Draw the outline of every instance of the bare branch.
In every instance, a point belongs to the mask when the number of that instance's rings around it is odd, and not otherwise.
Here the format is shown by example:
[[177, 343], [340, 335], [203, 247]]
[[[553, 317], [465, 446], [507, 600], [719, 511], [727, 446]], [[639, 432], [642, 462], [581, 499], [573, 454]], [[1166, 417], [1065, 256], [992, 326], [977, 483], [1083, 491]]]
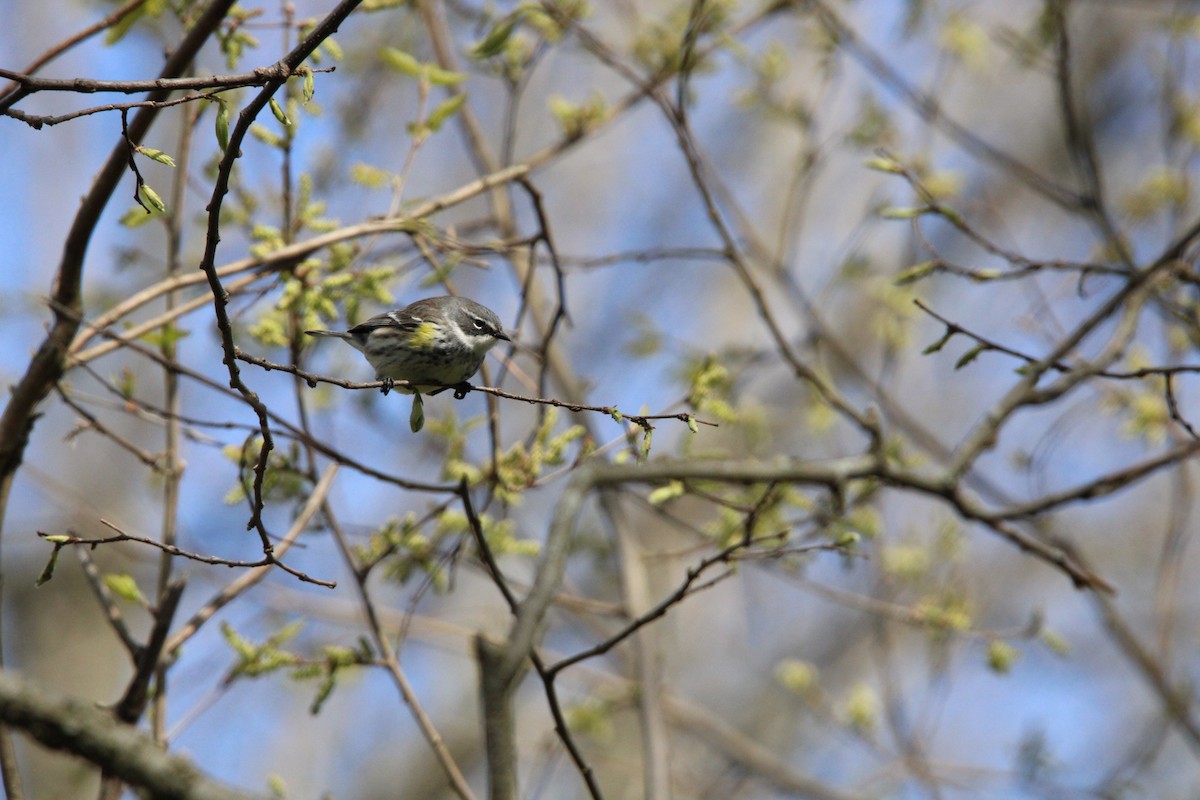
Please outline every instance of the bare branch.
[[59, 546], [71, 546], [80, 545], [92, 548], [102, 545], [124, 542], [135, 542], [153, 547], [171, 555], [207, 564], [239, 568], [254, 568], [276, 566], [293, 575], [303, 581], [330, 588], [336, 587], [336, 582], [314, 578], [283, 563], [273, 553], [254, 561], [237, 560], [199, 554], [154, 539], [124, 533], [115, 525], [105, 520], [100, 520], [103, 524], [119, 532], [111, 537], [85, 538], [72, 533], [62, 534], [53, 534], [38, 530], [38, 535]]
[[[112, 27], [146, 3], [148, 0], [128, 0], [126, 2], [98, 21], [47, 50], [22, 71], [25, 75], [32, 75], [60, 55], [98, 33]], [[4, 103], [7, 97], [19, 88], [19, 84], [6, 88], [0, 95], [0, 106]]]
[[[574, 412], [594, 412], [610, 416], [619, 421], [626, 420], [646, 430], [652, 429], [651, 420], [676, 420], [690, 424], [718, 427], [717, 423], [700, 419], [689, 413], [646, 415], [628, 414], [613, 406], [595, 406], [564, 401], [553, 398], [541, 398], [518, 395], [494, 387], [476, 386], [466, 383], [445, 386], [427, 394], [435, 394], [451, 388], [458, 399], [472, 391], [521, 402], [562, 408]], [[353, 390], [366, 389], [382, 389], [386, 384], [381, 381], [356, 382], [322, 376], [291, 365], [281, 364], [248, 354], [238, 349], [235, 354], [239, 360], [259, 366], [268, 371], [278, 370], [301, 377], [312, 389], [319, 383], [326, 383]], [[407, 381], [391, 381], [390, 386], [404, 388], [412, 385]]]
[[[270, 564], [254, 567], [243, 573], [192, 615], [189, 619], [165, 644], [164, 652], [172, 656], [210, 619], [222, 608], [260, 582], [271, 569]], [[310, 523], [325, 502], [339, 468], [336, 463], [326, 468], [310, 493], [304, 506], [281, 541], [275, 547], [274, 556], [279, 559], [287, 552]]]

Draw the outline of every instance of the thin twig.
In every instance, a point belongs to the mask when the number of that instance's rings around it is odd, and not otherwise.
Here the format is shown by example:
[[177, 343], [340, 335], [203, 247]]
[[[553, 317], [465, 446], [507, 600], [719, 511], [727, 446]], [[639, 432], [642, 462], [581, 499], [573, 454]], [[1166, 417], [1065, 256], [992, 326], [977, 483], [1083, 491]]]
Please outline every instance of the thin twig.
[[135, 658], [139, 647], [125, 622], [124, 615], [111, 591], [105, 583], [101, 574], [93, 559], [89, 548], [76, 548], [75, 551], [79, 559], [85, 576], [102, 609], [109, 624], [131, 658]]
[[[975, 332], [961, 324], [953, 321], [935, 311], [921, 299], [917, 298], [912, 302], [924, 312], [941, 323], [946, 327], [946, 332], [939, 343], [943, 344], [955, 335], [962, 334], [975, 341], [986, 350], [1005, 354], [1029, 364], [1035, 364], [1040, 360], [1036, 357], [1009, 347]], [[1154, 367], [1144, 367], [1131, 370], [1112, 370], [1108, 369], [1096, 371], [1094, 376], [1117, 380], [1129, 380], [1155, 376], [1169, 378], [1177, 374], [1200, 373], [1200, 365], [1185, 364], [1181, 365]], [[1058, 372], [1069, 372], [1079, 367], [1060, 360], [1049, 363], [1048, 368]]]
[[[270, 571], [270, 565], [262, 565], [244, 572], [194, 613], [189, 619], [168, 641], [164, 647], [164, 652], [172, 656], [210, 619], [222, 608], [262, 580]], [[320, 509], [327, 497], [339, 468], [336, 463], [328, 466], [314, 486], [300, 512], [285, 535], [276, 545], [274, 556], [280, 559], [308, 527], [312, 519]]]
[[101, 522], [119, 533], [108, 537], [82, 537], [73, 533], [61, 534], [53, 534], [38, 530], [37, 535], [57, 545], [64, 546], [81, 545], [92, 548], [103, 545], [124, 542], [134, 542], [150, 546], [172, 555], [207, 564], [241, 568], [252, 568], [276, 566], [304, 581], [329, 588], [336, 588], [336, 582], [314, 578], [279, 561], [277, 557], [270, 555], [255, 561], [237, 560], [199, 554], [150, 538], [125, 533], [112, 523], [102, 518]]
[[[16, 82], [25, 89], [27, 94], [38, 92], [98, 93], [105, 92], [132, 94], [163, 91], [168, 93], [183, 90], [230, 89], [264, 85], [293, 77], [297, 74], [296, 67], [282, 61], [270, 66], [257, 68], [249, 72], [219, 76], [159, 78], [147, 80], [102, 80], [86, 78], [54, 79], [37, 77], [6, 69], [0, 67], [0, 77]], [[322, 70], [329, 72], [335, 68], [329, 67]], [[6, 107], [0, 103], [0, 112]]]
[[[26, 75], [32, 75], [58, 56], [94, 35], [115, 25], [148, 1], [146, 0], [128, 0], [126, 2], [90, 26], [52, 46], [20, 72]], [[4, 105], [9, 95], [18, 90], [22, 84], [17, 83], [0, 93], [0, 108]]]
[[[703, 559], [695, 565], [687, 568], [684, 580], [668, 595], [644, 613], [629, 622], [625, 627], [593, 646], [563, 659], [549, 666], [547, 671], [551, 677], [556, 677], [561, 671], [581, 662], [604, 654], [631, 636], [636, 631], [665, 615], [670, 609], [688, 597], [713, 586], [731, 576], [733, 572], [727, 571], [703, 583], [697, 583], [700, 577], [711, 568], [717, 565], [727, 565], [734, 561], [763, 557], [777, 557], [782, 551], [773, 548], [762, 553], [748, 549], [762, 542], [780, 538], [781, 534], [776, 533], [747, 540], [740, 540]], [[817, 544], [788, 548], [787, 553], [808, 553], [822, 551], [845, 552], [845, 548], [834, 544]]]
[[398, 654], [380, 620], [380, 616], [367, 585], [368, 571], [360, 568], [342, 528], [338, 524], [326, 499], [324, 503], [326, 516], [336, 544], [347, 567], [352, 573], [361, 608], [383, 663], [419, 729], [433, 751], [449, 782], [450, 787], [461, 800], [474, 800], [474, 793], [436, 726], [426, 710], [400, 662]]
[[[676, 420], [690, 424], [719, 427], [717, 423], [704, 420], [686, 412], [671, 414], [645, 415], [627, 414], [615, 406], [597, 406], [564, 401], [554, 398], [532, 397], [514, 394], [494, 387], [476, 386], [466, 383], [445, 385], [439, 390], [454, 389], [456, 395], [473, 391], [511, 400], [562, 408], [574, 412], [594, 412], [610, 416], [618, 420], [627, 420], [646, 430], [652, 429], [651, 420]], [[324, 376], [289, 365], [274, 362], [236, 349], [237, 359], [263, 368], [268, 371], [281, 371], [301, 377], [313, 389], [319, 382], [354, 390], [381, 390], [385, 384], [381, 381], [357, 382]], [[414, 384], [408, 381], [391, 381], [395, 388], [404, 388]]]

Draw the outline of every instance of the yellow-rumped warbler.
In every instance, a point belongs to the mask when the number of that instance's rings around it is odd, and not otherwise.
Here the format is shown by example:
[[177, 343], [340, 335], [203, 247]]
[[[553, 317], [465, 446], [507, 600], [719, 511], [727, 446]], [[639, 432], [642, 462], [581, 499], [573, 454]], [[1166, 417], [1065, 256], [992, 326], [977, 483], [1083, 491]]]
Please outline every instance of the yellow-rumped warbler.
[[467, 381], [480, 367], [488, 350], [500, 340], [510, 341], [495, 313], [477, 302], [452, 296], [442, 296], [419, 300], [403, 308], [379, 314], [343, 332], [324, 330], [308, 330], [307, 335], [340, 338], [363, 353], [376, 372], [377, 379], [384, 382], [383, 393], [388, 394], [394, 380], [409, 381], [413, 387], [394, 387], [415, 395], [412, 426], [416, 432], [424, 421], [420, 407], [420, 393], [433, 393]]

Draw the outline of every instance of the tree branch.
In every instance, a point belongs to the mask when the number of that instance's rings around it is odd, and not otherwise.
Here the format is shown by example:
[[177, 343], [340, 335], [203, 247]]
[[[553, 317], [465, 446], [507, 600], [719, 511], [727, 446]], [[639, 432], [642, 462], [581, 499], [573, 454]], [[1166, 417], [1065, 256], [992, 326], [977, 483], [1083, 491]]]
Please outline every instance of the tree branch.
[[94, 702], [54, 696], [9, 671], [0, 671], [0, 721], [26, 733], [46, 747], [67, 752], [84, 759], [132, 786], [142, 790], [152, 797], [176, 800], [248, 800], [251, 796], [221, 785], [210, 779], [188, 760], [168, 753], [149, 737], [129, 726], [119, 722], [109, 713], [96, 707]]

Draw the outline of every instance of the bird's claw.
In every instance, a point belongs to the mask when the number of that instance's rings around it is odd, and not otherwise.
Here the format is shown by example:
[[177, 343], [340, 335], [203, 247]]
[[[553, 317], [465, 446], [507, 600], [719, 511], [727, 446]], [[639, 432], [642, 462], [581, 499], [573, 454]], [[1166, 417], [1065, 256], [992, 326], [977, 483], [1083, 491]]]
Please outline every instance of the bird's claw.
[[472, 386], [467, 382], [464, 381], [452, 387], [453, 389], [455, 399], [460, 400], [464, 399], [468, 393], [472, 390]]
[[386, 396], [392, 389], [394, 385], [394, 379], [390, 377], [381, 377], [382, 384], [381, 393]]

